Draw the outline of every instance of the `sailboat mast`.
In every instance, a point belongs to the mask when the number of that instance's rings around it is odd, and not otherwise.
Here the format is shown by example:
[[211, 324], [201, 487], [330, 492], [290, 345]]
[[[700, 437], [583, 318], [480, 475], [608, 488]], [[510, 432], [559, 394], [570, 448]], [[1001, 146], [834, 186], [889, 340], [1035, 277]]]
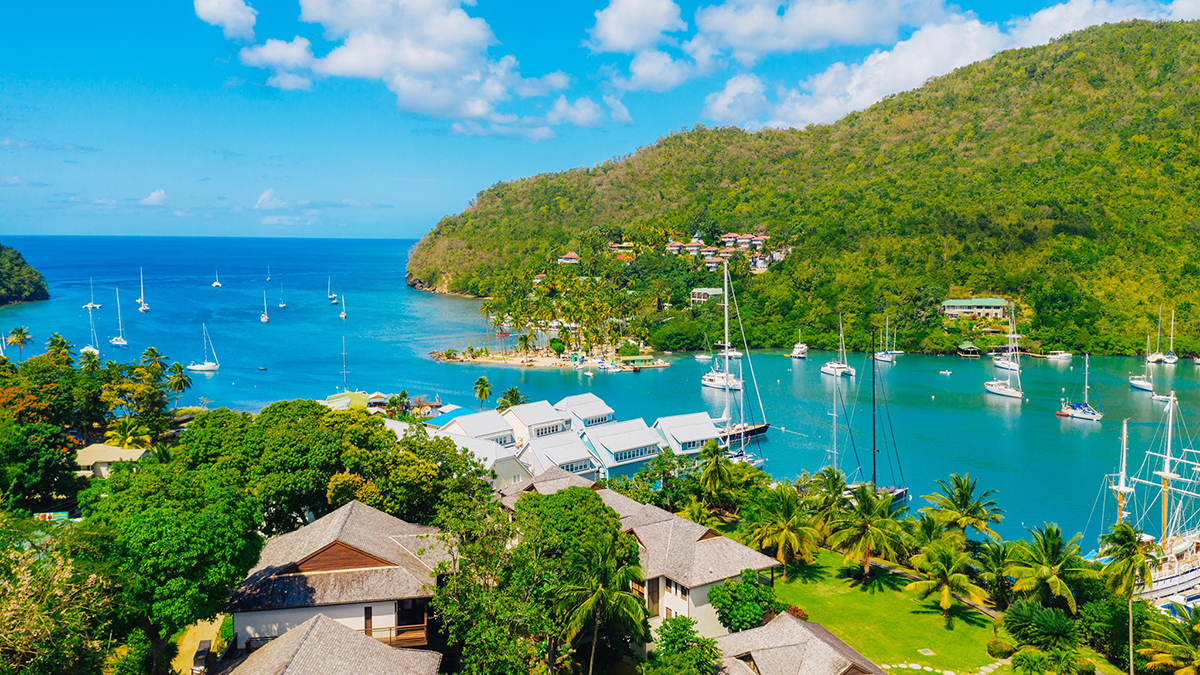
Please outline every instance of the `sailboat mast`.
[[1118, 483], [1114, 491], [1116, 492], [1118, 510], [1117, 519], [1117, 525], [1123, 521], [1124, 511], [1124, 501], [1126, 493], [1132, 491], [1127, 485], [1127, 458], [1128, 436], [1128, 419], [1124, 419], [1122, 426], [1120, 468], [1118, 478]]
[[1087, 406], [1088, 404], [1089, 376], [1090, 366], [1090, 358], [1088, 354], [1085, 354], [1085, 376], [1084, 399], [1084, 405]]
[[724, 384], [726, 416], [726, 444], [731, 446], [732, 416], [728, 414], [730, 403], [730, 377], [729, 360], [730, 356], [729, 317], [729, 284], [728, 261], [726, 258], [723, 269], [723, 293], [722, 297], [724, 306]]
[[1174, 326], [1175, 318], [1175, 311], [1173, 308], [1171, 315], [1171, 322], [1169, 342], [1169, 352], [1173, 353]]
[[[872, 414], [871, 418], [872, 422], [872, 489], [876, 488], [877, 482], [877, 458], [876, 435], [877, 420], [876, 419], [876, 367], [877, 359], [871, 358], [872, 378]], [[877, 330], [872, 330], [872, 342], [875, 343], [877, 336]]]
[[1171, 472], [1173, 421], [1175, 413], [1175, 395], [1172, 389], [1167, 405], [1167, 412], [1168, 416], [1162, 478], [1162, 525], [1163, 529], [1162, 542], [1165, 547], [1170, 538], [1169, 519], [1169, 501]]
[[343, 368], [342, 372], [343, 378], [343, 390], [348, 391], [346, 360], [345, 338], [346, 337], [342, 336], [343, 350], [342, 349], [343, 364]]
[[1156, 339], [1156, 353], [1161, 353], [1161, 329], [1162, 307], [1160, 303]]

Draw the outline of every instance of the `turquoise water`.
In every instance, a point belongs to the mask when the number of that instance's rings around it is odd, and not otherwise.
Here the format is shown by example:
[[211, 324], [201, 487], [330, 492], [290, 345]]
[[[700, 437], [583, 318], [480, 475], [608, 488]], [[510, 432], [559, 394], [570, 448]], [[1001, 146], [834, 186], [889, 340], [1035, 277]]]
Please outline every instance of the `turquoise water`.
[[[442, 396], [443, 401], [473, 406], [471, 384], [485, 374], [497, 395], [514, 384], [535, 400], [591, 391], [607, 400], [620, 417], [644, 416], [649, 424], [658, 416], [701, 410], [721, 414], [724, 394], [698, 385], [706, 366], [687, 355], [670, 356], [672, 367], [662, 370], [587, 376], [577, 371], [535, 371], [516, 367], [437, 364], [425, 357], [430, 350], [488, 343], [477, 301], [439, 297], [411, 290], [404, 284], [404, 265], [411, 240], [352, 240], [52, 237], [7, 237], [3, 243], [16, 247], [50, 282], [51, 301], [0, 309], [0, 332], [27, 325], [40, 346], [51, 332], [60, 332], [79, 347], [87, 343], [88, 277], [94, 277], [100, 310], [94, 315], [103, 359], [131, 360], [149, 345], [184, 363], [202, 358], [201, 323], [207, 323], [222, 365], [219, 375], [197, 377], [183, 404], [196, 404], [202, 396], [214, 404], [256, 410], [275, 400], [300, 397], [324, 398], [342, 387], [342, 340], [344, 336], [350, 388]], [[884, 437], [899, 448], [899, 468], [892, 453], [878, 455], [880, 484], [907, 483], [916, 497], [934, 490], [933, 481], [956, 471], [977, 474], [983, 487], [996, 489], [1008, 515], [1000, 531], [1018, 537], [1025, 526], [1052, 520], [1075, 532], [1088, 527], [1087, 543], [1113, 518], [1113, 506], [1098, 498], [1106, 475], [1116, 467], [1121, 418], [1130, 418], [1131, 467], [1136, 467], [1159, 427], [1162, 405], [1128, 389], [1127, 373], [1142, 370], [1140, 359], [1101, 356], [1092, 360], [1093, 400], [1106, 415], [1101, 423], [1056, 418], [1061, 395], [1080, 396], [1084, 359], [1062, 364], [1026, 358], [1022, 377], [1027, 403], [985, 395], [981, 384], [993, 375], [989, 361], [903, 354], [894, 365], [880, 364], [878, 377], [889, 404], [879, 412]], [[755, 353], [753, 362], [772, 432], [756, 451], [767, 458], [766, 470], [781, 478], [821, 467], [830, 449], [833, 381], [818, 371], [830, 354], [813, 351], [807, 361], [794, 362], [778, 351]], [[839, 465], [850, 474], [862, 463], [870, 473], [870, 364], [863, 354], [850, 355], [860, 377], [842, 382], [845, 410], [839, 409]], [[1153, 367], [1157, 390], [1176, 389], [1187, 420], [1200, 402], [1200, 370], [1188, 359], [1173, 367]], [[113, 349], [106, 341], [118, 331], [113, 287], [120, 287], [128, 350]], [[148, 315], [136, 312], [138, 266], [145, 269]], [[334, 292], [347, 297], [345, 322], [325, 296], [330, 276]], [[265, 289], [271, 322], [259, 322]], [[219, 268], [222, 289], [212, 289], [214, 268]], [[281, 282], [288, 307], [278, 309]], [[265, 282], [267, 264], [274, 280]]]

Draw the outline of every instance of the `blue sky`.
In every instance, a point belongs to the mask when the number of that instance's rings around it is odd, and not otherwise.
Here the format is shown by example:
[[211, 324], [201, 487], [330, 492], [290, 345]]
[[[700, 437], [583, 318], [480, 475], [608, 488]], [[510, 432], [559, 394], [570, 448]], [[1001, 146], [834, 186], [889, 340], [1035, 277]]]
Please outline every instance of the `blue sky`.
[[944, 3], [940, 0], [617, 0], [550, 2], [518, 0], [207, 0], [158, 2], [8, 2], [0, 35], [0, 234], [52, 234], [418, 237], [494, 182], [604, 161], [696, 123], [761, 128], [823, 123], [1002, 49], [1038, 44], [1088, 25], [1131, 18], [1192, 19], [1200, 17], [1200, 0], [1089, 0]]

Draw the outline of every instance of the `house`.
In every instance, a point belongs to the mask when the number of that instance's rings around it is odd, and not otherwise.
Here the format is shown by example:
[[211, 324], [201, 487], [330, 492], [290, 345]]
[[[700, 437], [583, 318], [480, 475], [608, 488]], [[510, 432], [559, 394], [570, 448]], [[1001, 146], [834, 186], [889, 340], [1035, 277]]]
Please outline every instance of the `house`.
[[511, 447], [516, 444], [514, 429], [495, 409], [476, 413], [464, 414], [454, 418], [440, 426], [440, 431], [449, 434], [454, 434], [484, 440], [491, 440], [505, 447]]
[[736, 245], [739, 235], [736, 233], [725, 233], [720, 239], [721, 245], [727, 247]]
[[233, 591], [228, 607], [239, 642], [234, 647], [250, 651], [279, 637], [321, 613], [350, 628], [392, 646], [423, 647], [431, 640], [428, 604], [435, 587], [434, 569], [447, 555], [436, 537], [438, 529], [408, 523], [356, 501], [351, 502], [295, 531], [272, 538], [266, 544], [255, 567]]
[[573, 251], [569, 251], [569, 252], [561, 256], [557, 260], [558, 264], [579, 264], [580, 258], [578, 254]]
[[788, 613], [778, 615], [763, 626], [717, 637], [717, 645], [723, 655], [720, 675], [884, 675], [885, 671], [818, 624], [803, 621]]
[[668, 446], [677, 454], [697, 454], [708, 440], [715, 440], [719, 441], [720, 433], [712, 419], [707, 413], [701, 412], [663, 417], [656, 420], [653, 426], [660, 434]]
[[508, 407], [501, 415], [515, 433], [517, 446], [522, 447], [527, 441], [545, 436], [562, 433], [570, 429], [570, 423], [566, 415], [555, 409], [548, 401], [538, 401], [530, 403]]
[[676, 241], [670, 241], [666, 246], [666, 252], [669, 254], [678, 255], [682, 253], [684, 249], [684, 244]]
[[533, 475], [529, 467], [522, 463], [512, 448], [503, 446], [493, 440], [481, 439], [440, 431], [434, 435], [452, 439], [457, 446], [470, 452], [482, 465], [484, 469], [495, 474], [495, 478], [491, 480], [492, 487], [497, 490], [529, 478]]
[[378, 675], [385, 672], [394, 675], [435, 675], [441, 663], [441, 654], [428, 650], [390, 647], [323, 614], [319, 613], [244, 657], [221, 663], [209, 671], [213, 675], [324, 675], [328, 673], [339, 673], [345, 675]]
[[687, 254], [694, 256], [700, 251], [704, 244], [700, 241], [694, 239], [686, 245], [684, 245], [684, 249]]
[[705, 266], [709, 272], [714, 272], [722, 268], [724, 258], [712, 257], [705, 260]]
[[733, 247], [726, 247], [721, 249], [718, 253], [719, 257], [723, 259], [728, 259], [741, 250]]
[[535, 285], [539, 284], [546, 278], [546, 274], [540, 273], [533, 278], [533, 284]]
[[755, 238], [753, 235], [743, 234], [737, 236], [737, 247], [743, 250], [747, 250], [754, 244]]
[[558, 434], [530, 439], [519, 455], [519, 460], [530, 468], [531, 477], [536, 477], [554, 467], [589, 480], [595, 480], [599, 478], [600, 463], [591, 453], [576, 432], [571, 431], [566, 433]]
[[614, 411], [599, 397], [590, 393], [585, 393], [566, 397], [554, 404], [555, 409], [564, 414], [569, 421], [572, 429], [579, 431], [591, 426], [611, 422], [614, 418]]
[[1004, 318], [1011, 304], [1004, 298], [988, 297], [990, 298], [958, 299], [947, 299], [941, 304], [941, 309], [947, 318], [954, 319], [966, 316], [985, 318]]
[[609, 245], [610, 251], [615, 254], [628, 254], [634, 252], [634, 244], [629, 242], [624, 242], [616, 243], [610, 242]]
[[723, 289], [719, 288], [705, 287], [692, 289], [689, 298], [691, 305], [700, 305], [705, 304], [711, 298], [723, 296]]
[[708, 246], [700, 249], [699, 253], [704, 260], [712, 260], [717, 254], [719, 250], [718, 247]]
[[112, 465], [119, 462], [138, 462], [149, 454], [149, 450], [137, 448], [122, 448], [110, 445], [96, 443], [77, 451], [76, 461], [80, 469], [76, 474], [81, 475], [90, 475], [91, 477], [104, 479], [110, 475]]
[[647, 426], [642, 418], [590, 426], [582, 432], [583, 441], [593, 456], [597, 458], [602, 466], [603, 477], [609, 478], [619, 475], [631, 475], [637, 472], [645, 462], [657, 455], [665, 443], [659, 434]]

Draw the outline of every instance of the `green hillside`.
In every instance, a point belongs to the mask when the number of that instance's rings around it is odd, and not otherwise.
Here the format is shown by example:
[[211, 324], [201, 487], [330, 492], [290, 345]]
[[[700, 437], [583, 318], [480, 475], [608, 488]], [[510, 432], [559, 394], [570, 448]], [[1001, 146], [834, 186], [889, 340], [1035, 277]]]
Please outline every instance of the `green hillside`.
[[[959, 334], [945, 335], [933, 309], [946, 296], [1001, 294], [1019, 300], [1026, 332], [1046, 346], [1131, 353], [1142, 348], [1162, 304], [1177, 311], [1177, 346], [1188, 352], [1200, 347], [1200, 237], [1200, 152], [1197, 141], [1200, 100], [1200, 23], [1130, 23], [1087, 29], [1039, 47], [1004, 52], [826, 126], [747, 133], [735, 128], [694, 128], [602, 165], [497, 184], [482, 192], [463, 213], [443, 219], [414, 249], [409, 265], [410, 284], [446, 292], [486, 295], [553, 266], [553, 257], [573, 249], [584, 257], [580, 272], [603, 276], [642, 294], [658, 278], [657, 298], [685, 304], [687, 286], [715, 284], [718, 277], [696, 270], [690, 261], [660, 256], [665, 242], [699, 232], [707, 239], [728, 231], [770, 234], [772, 245], [792, 245], [791, 256], [763, 275], [738, 281], [752, 344], [789, 344], [797, 325], [804, 325], [818, 344], [827, 344], [840, 311], [846, 314], [850, 342], [864, 347], [869, 326], [891, 315], [907, 348], [943, 349]], [[622, 272], [602, 252], [604, 243], [622, 238], [650, 250]], [[679, 320], [709, 324], [699, 311]]]
[[50, 297], [45, 280], [37, 270], [28, 265], [20, 253], [14, 249], [0, 244], [0, 306], [18, 302], [44, 300]]

